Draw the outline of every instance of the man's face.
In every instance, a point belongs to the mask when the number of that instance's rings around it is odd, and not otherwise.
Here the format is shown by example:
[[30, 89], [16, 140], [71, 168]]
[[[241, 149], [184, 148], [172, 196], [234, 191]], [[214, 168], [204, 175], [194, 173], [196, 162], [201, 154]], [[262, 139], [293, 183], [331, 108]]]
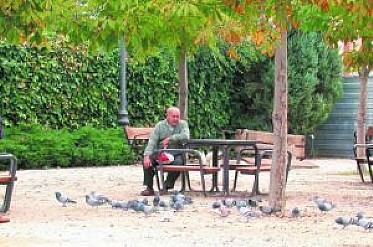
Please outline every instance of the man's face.
[[168, 123], [172, 126], [177, 126], [179, 124], [180, 118], [180, 114], [179, 110], [175, 109], [170, 109], [166, 114], [166, 118]]

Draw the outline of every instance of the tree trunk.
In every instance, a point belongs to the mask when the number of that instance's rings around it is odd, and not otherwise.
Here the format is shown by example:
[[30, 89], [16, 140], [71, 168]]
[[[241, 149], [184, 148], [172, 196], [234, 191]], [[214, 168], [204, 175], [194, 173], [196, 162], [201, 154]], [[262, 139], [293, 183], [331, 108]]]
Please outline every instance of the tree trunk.
[[184, 50], [182, 50], [178, 69], [179, 83], [179, 100], [178, 104], [180, 111], [180, 115], [181, 119], [187, 120], [188, 118], [188, 77], [187, 56], [187, 52]]
[[[361, 144], [365, 144], [365, 130], [366, 132], [365, 123], [366, 107], [367, 91], [367, 87], [369, 71], [368, 66], [364, 66], [366, 67], [359, 71], [359, 104], [358, 108], [357, 125], [357, 143]], [[364, 149], [358, 148], [357, 151], [357, 155], [360, 156], [364, 156], [365, 154]]]
[[287, 155], [287, 111], [288, 107], [287, 98], [288, 91], [287, 80], [287, 32], [283, 31], [281, 35], [281, 45], [276, 49], [275, 56], [275, 80], [274, 103], [272, 120], [273, 124], [274, 144], [272, 168], [270, 178], [270, 187], [269, 202], [272, 207], [279, 208], [283, 211], [286, 203], [285, 198], [286, 175]]

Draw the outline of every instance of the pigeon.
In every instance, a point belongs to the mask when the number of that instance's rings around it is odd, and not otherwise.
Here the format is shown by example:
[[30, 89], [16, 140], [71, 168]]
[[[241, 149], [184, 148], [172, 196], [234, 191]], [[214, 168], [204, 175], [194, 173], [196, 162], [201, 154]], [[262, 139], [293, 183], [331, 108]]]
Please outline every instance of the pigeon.
[[263, 213], [261, 214], [265, 216], [269, 216], [273, 213], [275, 213], [281, 211], [281, 209], [279, 208], [275, 208], [271, 206], [267, 205], [268, 206], [259, 206], [259, 210]]
[[108, 202], [108, 201], [109, 200], [98, 197], [97, 198], [91, 195], [87, 195], [85, 196], [86, 200], [86, 202], [89, 206], [94, 207], [96, 207], [101, 206]]
[[89, 194], [89, 198], [90, 197], [95, 200], [102, 202], [104, 204], [109, 202], [109, 201], [108, 197], [104, 196], [102, 193], [94, 191], [93, 191]]
[[230, 211], [227, 206], [224, 205], [222, 206], [218, 209], [219, 211], [220, 218], [221, 217], [228, 217], [230, 213]]
[[154, 210], [153, 206], [148, 205], [144, 204], [143, 208], [142, 206], [142, 211], [145, 215], [147, 218], [152, 212], [153, 214]]
[[164, 208], [162, 209], [167, 210], [165, 209], [169, 207], [169, 203], [165, 202], [167, 201], [161, 200], [159, 203], [159, 207]]
[[246, 217], [247, 221], [250, 219], [255, 219], [260, 218], [260, 216], [259, 212], [257, 212], [250, 209], [252, 208], [246, 207], [241, 207], [239, 211], [242, 216]]
[[314, 199], [314, 201], [316, 204], [319, 210], [323, 211], [321, 212], [326, 212], [332, 210], [336, 205], [331, 202], [328, 201], [322, 198], [316, 196]]
[[248, 202], [245, 200], [236, 200], [236, 207], [238, 211], [241, 207], [247, 207], [248, 206]]
[[173, 202], [179, 201], [180, 202], [184, 204], [185, 199], [185, 195], [182, 194], [177, 191], [175, 192], [177, 193], [173, 192], [175, 193], [171, 195], [170, 198]]
[[62, 203], [62, 207], [66, 207], [67, 204], [70, 203], [76, 204], [77, 202], [73, 200], [72, 200], [66, 196], [64, 195], [60, 192], [55, 192], [55, 194], [57, 201], [60, 201], [58, 202]]
[[295, 207], [291, 210], [290, 215], [292, 218], [298, 218], [300, 215], [300, 211], [298, 207]]
[[160, 199], [161, 200], [159, 195], [154, 195], [153, 201], [153, 205], [154, 207], [158, 207], [160, 203]]
[[191, 197], [187, 196], [185, 196], [184, 199], [184, 205], [188, 205], [193, 204], [193, 199]]
[[129, 209], [133, 209], [134, 210], [138, 203], [138, 201], [136, 200], [130, 200], [127, 202], [128, 206]]
[[343, 226], [343, 229], [350, 225], [355, 224], [357, 224], [357, 218], [350, 217], [344, 216], [339, 216], [341, 217], [337, 217], [335, 220], [336, 223]]
[[133, 210], [137, 212], [144, 212], [144, 210], [145, 206], [149, 206], [145, 204], [141, 201], [136, 201], [138, 200], [134, 201]]
[[259, 206], [259, 202], [263, 201], [260, 199], [262, 198], [256, 197], [251, 197], [247, 200], [248, 202], [248, 203], [251, 207], [255, 208]]
[[373, 221], [369, 221], [364, 215], [362, 212], [359, 212], [357, 215], [357, 220], [355, 224], [359, 226], [364, 228], [365, 230], [369, 230], [369, 231], [373, 229]]
[[236, 201], [232, 198], [226, 198], [222, 200], [222, 204], [227, 207], [232, 207], [236, 205]]
[[221, 202], [219, 201], [214, 201], [211, 206], [213, 210], [214, 209], [217, 209], [221, 207]]
[[356, 225], [361, 226], [363, 226], [368, 220], [364, 215], [364, 213], [362, 212], [358, 212], [356, 216], [357, 218], [357, 220]]
[[112, 206], [112, 208], [120, 209], [124, 210], [128, 210], [129, 206], [129, 203], [124, 201], [123, 201], [112, 200], [107, 203]]
[[360, 224], [360, 226], [362, 226], [365, 230], [369, 230], [369, 231], [373, 230], [373, 221], [367, 221], [363, 224]]
[[149, 203], [148, 198], [144, 197], [146, 198], [143, 198], [139, 200], [137, 200], [145, 205], [149, 205]]
[[180, 201], [176, 201], [172, 204], [172, 208], [173, 208], [177, 211], [181, 210], [181, 208], [182, 210], [184, 206], [182, 202]]

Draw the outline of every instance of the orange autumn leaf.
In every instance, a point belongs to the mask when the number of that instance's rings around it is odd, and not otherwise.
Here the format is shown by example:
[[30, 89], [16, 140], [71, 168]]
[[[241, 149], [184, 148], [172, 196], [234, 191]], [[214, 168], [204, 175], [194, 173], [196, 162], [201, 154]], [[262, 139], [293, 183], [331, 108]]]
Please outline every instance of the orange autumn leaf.
[[238, 43], [240, 41], [240, 37], [237, 33], [232, 31], [232, 32], [227, 33], [224, 38], [224, 40], [230, 43]]
[[328, 0], [324, 0], [321, 5], [321, 7], [323, 10], [327, 10], [328, 12], [329, 8], [329, 4]]
[[296, 21], [292, 18], [290, 18], [289, 22], [290, 20], [290, 23], [294, 29], [297, 29], [299, 26], [299, 22]]
[[253, 38], [252, 39], [253, 42], [259, 45], [262, 44], [265, 38], [264, 32], [261, 30], [257, 30], [259, 31], [256, 31]]
[[238, 58], [238, 55], [235, 49], [231, 48], [229, 48], [226, 52], [227, 55], [231, 58], [235, 60], [239, 59]]
[[292, 12], [292, 6], [290, 5], [286, 5], [286, 12], [288, 16], [291, 16]]
[[27, 36], [26, 35], [22, 35], [21, 34], [20, 39], [22, 42], [26, 42], [27, 40]]
[[239, 5], [235, 7], [235, 12], [240, 13], [238, 14], [243, 14], [245, 11], [245, 6], [243, 5]]

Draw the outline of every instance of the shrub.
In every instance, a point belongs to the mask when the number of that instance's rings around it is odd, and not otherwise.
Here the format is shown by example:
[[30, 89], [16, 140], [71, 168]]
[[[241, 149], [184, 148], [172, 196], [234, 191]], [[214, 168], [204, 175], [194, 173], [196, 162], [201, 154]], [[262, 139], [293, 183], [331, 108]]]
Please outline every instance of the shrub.
[[54, 129], [43, 127], [36, 125], [21, 125], [10, 129], [5, 129], [5, 138], [0, 141], [0, 152], [7, 153], [11, 153], [17, 157], [18, 161], [18, 167], [25, 169], [47, 167], [65, 167], [88, 166], [125, 165], [129, 164], [132, 159], [132, 152], [129, 147], [124, 141], [123, 131], [121, 128], [103, 129], [98, 129], [87, 126], [78, 130]]

